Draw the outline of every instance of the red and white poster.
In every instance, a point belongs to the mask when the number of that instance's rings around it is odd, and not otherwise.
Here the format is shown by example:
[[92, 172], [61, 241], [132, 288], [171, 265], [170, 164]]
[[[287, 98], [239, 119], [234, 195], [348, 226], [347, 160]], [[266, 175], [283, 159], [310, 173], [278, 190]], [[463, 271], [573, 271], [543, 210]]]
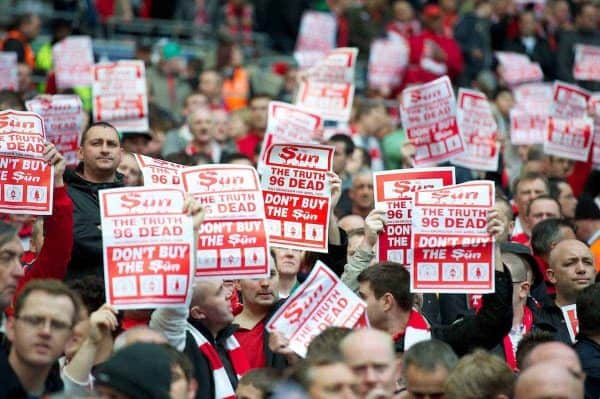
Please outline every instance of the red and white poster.
[[334, 148], [329, 146], [290, 144], [275, 144], [267, 149], [265, 165], [261, 178], [270, 245], [288, 248], [321, 252], [328, 252], [328, 243], [329, 213], [331, 194], [331, 188], [326, 175], [332, 168]]
[[181, 170], [182, 184], [186, 193], [191, 193], [205, 207], [206, 217], [199, 230], [196, 273], [196, 277], [213, 277], [230, 279], [239, 278], [263, 278], [269, 275], [268, 256], [268, 244], [263, 198], [257, 173], [253, 167], [238, 165], [204, 165]]
[[75, 166], [79, 163], [77, 155], [79, 147], [80, 137], [82, 131], [84, 113], [80, 97], [76, 95], [47, 95], [39, 96], [26, 102], [27, 109], [40, 115], [44, 120], [46, 135], [47, 139], [56, 146], [57, 150], [61, 152], [65, 158], [68, 166]]
[[52, 52], [57, 87], [60, 89], [72, 88], [78, 86], [92, 86], [92, 70], [94, 62], [92, 43], [92, 39], [88, 36], [70, 36], [53, 45]]
[[508, 86], [514, 86], [529, 82], [537, 82], [543, 80], [544, 76], [539, 63], [531, 62], [527, 55], [510, 52], [494, 52], [500, 64], [499, 69], [499, 76], [505, 81]]
[[266, 149], [272, 145], [278, 143], [316, 143], [322, 140], [322, 119], [319, 115], [303, 110], [296, 106], [282, 102], [272, 101], [269, 104], [267, 128], [263, 140], [257, 170], [262, 173], [265, 160]]
[[551, 104], [553, 100], [553, 84], [551, 83], [537, 82], [539, 83], [528, 83], [520, 85], [512, 89], [515, 101], [518, 104], [538, 103]]
[[592, 146], [592, 161], [594, 169], [600, 169], [600, 94], [593, 94], [590, 99], [590, 106], [593, 111], [594, 115], [594, 124]]
[[400, 84], [404, 76], [405, 71], [408, 65], [409, 51], [409, 46], [407, 40], [403, 37], [398, 35], [395, 39], [377, 39], [372, 42], [369, 55], [368, 74], [368, 81], [369, 87], [386, 90], [390, 90]]
[[333, 14], [314, 11], [308, 11], [303, 14], [297, 39], [294, 56], [301, 70], [312, 66], [322, 58], [326, 54], [335, 47], [336, 42], [337, 28], [336, 18]]
[[412, 225], [413, 266], [411, 274], [411, 292], [460, 293], [480, 294], [494, 292], [494, 239], [486, 232], [488, 211], [494, 205], [494, 184], [490, 181], [477, 181], [436, 189], [417, 191], [414, 203]]
[[134, 154], [134, 155], [142, 173], [144, 184], [145, 187], [168, 186], [179, 187], [181, 183], [180, 171], [186, 167], [186, 166], [155, 158], [139, 154]]
[[306, 76], [309, 80], [330, 83], [353, 83], [357, 56], [359, 52], [357, 48], [344, 47], [342, 48], [336, 48], [330, 51], [312, 67], [306, 72]]
[[562, 82], [556, 81], [553, 87], [553, 99], [552, 116], [559, 118], [582, 118], [587, 116], [587, 107], [588, 101], [591, 95], [589, 92], [577, 86]]
[[290, 348], [301, 357], [305, 357], [308, 346], [312, 339], [328, 327], [332, 326], [353, 328], [354, 327], [364, 327], [368, 325], [365, 314], [366, 304], [351, 290], [326, 266], [318, 260], [310, 274], [302, 285], [298, 287], [267, 323], [266, 329], [271, 332], [276, 331], [288, 339]]
[[45, 144], [45, 132], [42, 118], [34, 113], [8, 110], [0, 113], [0, 213], [47, 215], [52, 214], [53, 192], [53, 167], [43, 159]]
[[411, 229], [412, 211], [415, 192], [419, 190], [437, 188], [455, 184], [454, 167], [438, 167], [440, 168], [407, 169], [378, 172], [374, 172], [375, 202], [375, 208], [386, 210], [386, 222], [384, 231], [378, 236], [377, 253], [379, 262], [388, 261], [398, 262], [409, 267], [412, 262]]
[[120, 61], [108, 63], [95, 64], [93, 70], [93, 122], [102, 121], [111, 122], [119, 131], [148, 131], [148, 101], [144, 62], [137, 60], [130, 61]]
[[451, 162], [456, 165], [475, 170], [482, 171], [497, 171], [500, 148], [500, 144], [497, 140], [498, 128], [489, 103], [485, 94], [477, 91], [460, 88], [458, 94], [457, 120], [459, 128], [465, 144], [465, 151], [452, 159]]
[[0, 90], [7, 89], [7, 90], [16, 91], [19, 89], [18, 85], [17, 56], [17, 52], [0, 52]]
[[119, 309], [134, 309], [188, 306], [191, 294], [189, 289], [194, 273], [194, 235], [192, 218], [184, 213], [184, 193], [178, 189], [164, 188], [127, 187], [100, 191], [100, 204], [102, 228], [105, 286], [107, 302]]
[[576, 80], [591, 81], [600, 81], [600, 46], [595, 46], [580, 44], [576, 44], [575, 47], [574, 63], [572, 72], [573, 76]]
[[577, 315], [576, 304], [571, 304], [573, 305], [568, 305], [561, 307], [561, 309], [572, 343], [576, 343], [576, 338], [579, 332], [578, 318]]
[[544, 109], [534, 108], [529, 108], [517, 106], [510, 111], [510, 140], [513, 145], [526, 145], [539, 144], [543, 143], [547, 120], [549, 116], [548, 108]]
[[300, 84], [296, 102], [296, 105], [307, 110], [314, 113], [318, 113], [323, 119], [342, 122], [346, 122], [349, 120], [354, 96], [354, 85], [351, 83], [331, 83], [308, 80], [303, 80]]
[[544, 143], [544, 153], [583, 162], [587, 161], [593, 138], [593, 121], [590, 117], [568, 119], [549, 117], [548, 119], [546, 133]]
[[464, 151], [464, 144], [458, 128], [456, 116], [456, 102], [449, 77], [445, 76], [423, 85], [416, 85], [403, 90], [400, 108], [402, 123], [409, 139], [416, 147], [415, 165], [429, 165], [445, 161], [456, 156]]

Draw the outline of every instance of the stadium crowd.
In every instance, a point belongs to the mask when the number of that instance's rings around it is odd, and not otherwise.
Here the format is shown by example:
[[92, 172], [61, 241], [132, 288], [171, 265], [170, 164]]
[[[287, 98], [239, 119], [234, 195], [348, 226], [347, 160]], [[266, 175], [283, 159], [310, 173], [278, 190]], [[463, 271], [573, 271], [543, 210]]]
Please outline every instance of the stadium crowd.
[[[81, 1], [13, 1], [14, 5], [74, 13], [78, 20], [42, 18], [34, 13], [19, 14], [6, 28], [0, 49], [17, 53], [19, 91], [0, 90], [0, 110], [25, 110], [24, 102], [40, 94], [79, 94], [91, 120], [91, 88], [58, 89], [53, 72], [52, 45], [72, 34], [88, 33], [101, 40], [112, 17], [126, 24], [141, 20], [176, 20], [208, 29], [208, 36], [217, 45], [200, 58], [187, 55], [176, 38], [137, 37], [134, 57], [145, 62], [149, 104], [148, 132], [117, 131], [109, 122], [89, 122], [81, 133], [77, 168], [67, 168], [63, 155], [50, 142], [45, 146], [44, 160], [55, 168], [52, 215], [3, 214], [0, 226], [0, 399], [64, 398], [159, 399], [361, 398], [536, 399], [548, 398], [593, 399], [600, 397], [600, 285], [595, 282], [600, 266], [600, 173], [590, 161], [576, 161], [546, 154], [541, 145], [512, 145], [509, 114], [516, 101], [495, 55], [499, 50], [519, 53], [540, 64], [545, 82], [564, 81], [593, 92], [600, 90], [600, 81], [576, 81], [572, 74], [576, 44], [600, 45], [600, 4], [581, 0], [442, 0], [426, 3], [420, 0], [111, 0]], [[327, 254], [271, 247], [269, 279], [195, 280], [190, 307], [119, 311], [106, 304], [99, 190], [144, 184], [134, 152], [188, 166], [212, 163], [256, 165], [267, 125], [269, 101], [292, 102], [303, 74], [292, 57], [302, 15], [307, 9], [332, 13], [337, 23], [336, 47], [358, 47], [357, 91], [349, 122], [330, 125], [324, 143], [334, 147], [329, 245]], [[375, 207], [372, 172], [414, 167], [415, 150], [399, 120], [398, 104], [403, 88], [433, 80], [447, 74], [455, 87], [478, 89], [488, 97], [497, 126], [501, 150], [498, 170], [487, 172], [456, 166], [456, 183], [487, 179], [496, 184], [495, 206], [488, 213], [487, 231], [495, 238], [495, 292], [483, 295], [411, 293], [408, 269], [391, 262], [376, 262], [375, 244], [386, 223], [386, 212]], [[312, 340], [305, 358], [298, 357], [282, 334], [266, 331], [266, 323], [305, 279], [318, 257], [365, 301], [370, 329], [327, 328]], [[370, 87], [366, 68], [372, 41], [387, 35], [401, 35], [408, 45], [408, 65], [394, 86]], [[573, 344], [561, 307], [576, 304], [579, 332]], [[185, 206], [197, 229], [206, 215], [199, 203], [189, 199]], [[434, 60], [440, 69], [425, 68], [423, 58]], [[261, 45], [256, 34], [268, 38]]]

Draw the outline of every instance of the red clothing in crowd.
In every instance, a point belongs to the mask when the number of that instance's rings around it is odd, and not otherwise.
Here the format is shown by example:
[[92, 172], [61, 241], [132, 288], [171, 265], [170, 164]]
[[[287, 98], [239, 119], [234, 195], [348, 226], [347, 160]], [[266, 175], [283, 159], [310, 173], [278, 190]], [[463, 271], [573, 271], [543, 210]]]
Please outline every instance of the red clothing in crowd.
[[[452, 79], [456, 78], [461, 72], [464, 66], [462, 54], [460, 48], [455, 40], [436, 33], [429, 30], [427, 30], [409, 39], [410, 54], [409, 65], [406, 73], [404, 86], [412, 84], [426, 83], [447, 74]], [[433, 61], [431, 53], [431, 42], [437, 45], [445, 54], [446, 58], [444, 62], [437, 63], [440, 68], [432, 67]]]
[[240, 328], [233, 334], [238, 341], [241, 347], [245, 352], [251, 369], [266, 367], [266, 359], [264, 345], [265, 320], [263, 319], [251, 329]]
[[262, 142], [263, 137], [255, 132], [250, 130], [245, 136], [241, 138], [236, 141], [236, 145], [239, 152], [245, 155], [250, 159], [254, 161], [256, 157], [256, 148], [258, 144]]
[[534, 258], [543, 277], [546, 285], [546, 291], [548, 295], [552, 296], [556, 294], [556, 289], [553, 283], [550, 282], [547, 276], [547, 271], [549, 267], [548, 263], [538, 256], [534, 255]]
[[44, 243], [37, 258], [33, 262], [25, 271], [25, 275], [18, 281], [17, 294], [25, 284], [32, 279], [45, 278], [52, 278], [62, 280], [66, 274], [67, 266], [70, 260], [73, 243], [73, 204], [68, 194], [65, 186], [54, 188], [53, 208], [52, 215], [48, 217], [44, 220]]

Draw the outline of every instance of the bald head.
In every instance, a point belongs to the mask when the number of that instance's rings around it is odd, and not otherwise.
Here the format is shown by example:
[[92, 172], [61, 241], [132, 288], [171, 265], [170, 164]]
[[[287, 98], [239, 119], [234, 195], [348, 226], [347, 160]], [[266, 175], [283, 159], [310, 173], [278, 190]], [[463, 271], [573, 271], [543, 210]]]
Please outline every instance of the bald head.
[[365, 220], [361, 216], [352, 214], [343, 217], [339, 220], [338, 225], [340, 228], [347, 232], [355, 229], [364, 228], [365, 226]]
[[515, 391], [515, 399], [543, 399], [550, 398], [573, 399], [583, 399], [584, 395], [583, 380], [577, 378], [566, 368], [563, 365], [554, 363], [546, 363], [533, 366], [522, 373], [518, 378]]
[[551, 268], [556, 268], [560, 264], [561, 260], [565, 257], [567, 253], [573, 252], [578, 253], [587, 253], [592, 258], [592, 253], [587, 245], [580, 241], [575, 239], [566, 239], [568, 240], [563, 240], [557, 243], [550, 253], [549, 264]]
[[379, 350], [389, 358], [395, 358], [395, 352], [393, 338], [387, 333], [383, 331], [375, 329], [359, 329], [346, 336], [340, 343], [340, 348], [344, 354], [354, 351], [359, 347], [363, 348], [366, 346], [373, 348], [377, 348]]
[[543, 343], [535, 347], [523, 361], [522, 371], [539, 364], [545, 365], [553, 363], [558, 364], [567, 369], [575, 373], [582, 373], [582, 367], [577, 353], [569, 346], [564, 343], [557, 341], [551, 342]]
[[162, 333], [147, 326], [137, 326], [127, 330], [119, 335], [116, 339], [114, 345], [114, 351], [117, 351], [127, 346], [137, 343], [149, 343], [164, 344], [168, 343], [167, 339]]
[[502, 260], [503, 264], [509, 268], [513, 281], [518, 281], [520, 282], [529, 280], [528, 274], [529, 268], [523, 258], [516, 254], [512, 253], [502, 253]]

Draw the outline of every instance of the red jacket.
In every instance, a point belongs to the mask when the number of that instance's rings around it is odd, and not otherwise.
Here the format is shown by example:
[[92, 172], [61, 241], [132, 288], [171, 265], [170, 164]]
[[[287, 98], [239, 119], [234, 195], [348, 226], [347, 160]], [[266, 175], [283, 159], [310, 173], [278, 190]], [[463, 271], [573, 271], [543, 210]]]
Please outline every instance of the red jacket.
[[[462, 54], [460, 48], [455, 40], [427, 30], [409, 39], [410, 54], [409, 65], [405, 77], [404, 86], [412, 84], [426, 83], [447, 74], [452, 79], [456, 78], [462, 71], [464, 66]], [[446, 59], [444, 63], [446, 67], [446, 72], [436, 73], [424, 68], [422, 61], [428, 57], [425, 53], [425, 43], [431, 41], [438, 45], [446, 54]]]
[[38, 256], [31, 265], [25, 271], [25, 275], [20, 279], [15, 296], [16, 297], [24, 285], [30, 280], [40, 278], [50, 278], [62, 280], [66, 274], [67, 266], [70, 260], [73, 243], [73, 204], [70, 197], [67, 193], [66, 186], [54, 188], [53, 209], [52, 215], [47, 217], [44, 221], [44, 242]]

